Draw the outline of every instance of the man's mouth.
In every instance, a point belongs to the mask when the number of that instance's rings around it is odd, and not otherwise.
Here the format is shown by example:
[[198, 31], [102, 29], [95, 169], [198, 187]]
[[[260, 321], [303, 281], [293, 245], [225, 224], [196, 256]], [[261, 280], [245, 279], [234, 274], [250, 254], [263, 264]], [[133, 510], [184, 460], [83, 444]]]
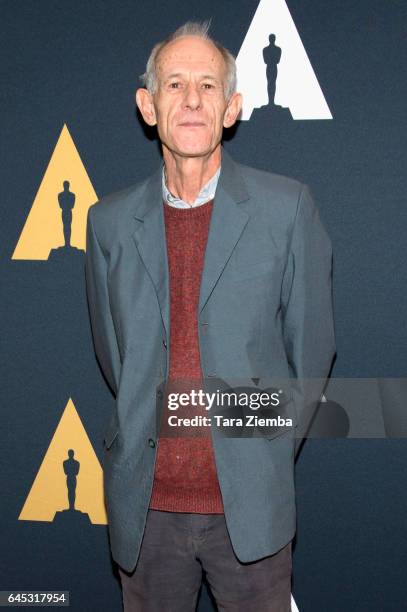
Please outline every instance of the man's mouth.
[[182, 127], [201, 127], [206, 125], [202, 122], [183, 122], [179, 124]]

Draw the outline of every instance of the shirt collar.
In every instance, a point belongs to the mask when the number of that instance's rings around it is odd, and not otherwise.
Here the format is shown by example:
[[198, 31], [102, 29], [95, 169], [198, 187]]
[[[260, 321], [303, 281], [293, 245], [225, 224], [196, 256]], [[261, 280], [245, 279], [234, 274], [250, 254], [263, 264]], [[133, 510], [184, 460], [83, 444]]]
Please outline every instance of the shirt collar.
[[221, 169], [220, 166], [214, 175], [202, 188], [196, 199], [192, 205], [173, 195], [169, 191], [166, 185], [165, 178], [165, 169], [163, 165], [162, 178], [162, 188], [164, 200], [173, 206], [180, 208], [189, 208], [198, 206], [203, 204], [214, 198]]

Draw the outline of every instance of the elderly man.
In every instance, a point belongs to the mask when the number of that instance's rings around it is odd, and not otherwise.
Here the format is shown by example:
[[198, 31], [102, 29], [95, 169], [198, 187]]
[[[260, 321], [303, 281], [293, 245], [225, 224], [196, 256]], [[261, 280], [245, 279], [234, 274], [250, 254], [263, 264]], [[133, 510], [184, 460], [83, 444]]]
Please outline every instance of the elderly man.
[[144, 77], [146, 87], [136, 90], [136, 102], [146, 124], [157, 127], [164, 161], [150, 179], [103, 200], [88, 209], [86, 279], [95, 350], [105, 376], [118, 402], [105, 432], [104, 477], [112, 555], [119, 567], [125, 611], [178, 612], [194, 611], [204, 570], [219, 609], [264, 612], [290, 610], [291, 542], [295, 532], [294, 457], [295, 439], [287, 429], [263, 436], [217, 435], [215, 428], [197, 427], [198, 435], [161, 435], [156, 416], [166, 414], [161, 381], [189, 380], [198, 381], [277, 378], [291, 380], [288, 396], [297, 425], [305, 404], [304, 381], [310, 377], [320, 382], [313, 385], [314, 400], [319, 398], [335, 351], [331, 296], [331, 246], [307, 187], [298, 181], [236, 164], [221, 146], [222, 130], [235, 124], [243, 99], [236, 91], [236, 70], [233, 55], [208, 36], [208, 24], [187, 23], [152, 50]]

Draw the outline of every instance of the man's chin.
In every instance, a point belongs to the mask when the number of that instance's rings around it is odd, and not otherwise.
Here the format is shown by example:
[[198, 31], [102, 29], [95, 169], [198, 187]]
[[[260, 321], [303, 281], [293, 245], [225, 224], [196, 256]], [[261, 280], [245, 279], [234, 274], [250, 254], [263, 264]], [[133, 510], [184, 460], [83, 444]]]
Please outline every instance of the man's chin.
[[206, 144], [202, 145], [195, 143], [189, 143], [176, 146], [172, 151], [182, 157], [204, 157], [210, 155], [216, 148], [216, 144], [215, 146]]

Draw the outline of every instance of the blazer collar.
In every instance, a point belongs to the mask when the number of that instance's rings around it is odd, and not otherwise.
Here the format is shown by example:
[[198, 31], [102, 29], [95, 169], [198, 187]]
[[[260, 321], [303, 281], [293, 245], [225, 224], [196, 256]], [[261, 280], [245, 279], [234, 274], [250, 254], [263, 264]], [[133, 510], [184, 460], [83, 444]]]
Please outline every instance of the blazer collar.
[[[224, 191], [234, 200], [236, 204], [243, 202], [249, 199], [246, 187], [241, 175], [238, 165], [222, 145], [221, 152], [221, 170], [217, 186], [216, 197], [219, 191]], [[143, 222], [145, 216], [149, 214], [154, 206], [161, 206], [163, 201], [162, 192], [162, 173], [163, 165], [162, 161], [152, 175], [145, 181], [142, 200], [133, 216]]]

